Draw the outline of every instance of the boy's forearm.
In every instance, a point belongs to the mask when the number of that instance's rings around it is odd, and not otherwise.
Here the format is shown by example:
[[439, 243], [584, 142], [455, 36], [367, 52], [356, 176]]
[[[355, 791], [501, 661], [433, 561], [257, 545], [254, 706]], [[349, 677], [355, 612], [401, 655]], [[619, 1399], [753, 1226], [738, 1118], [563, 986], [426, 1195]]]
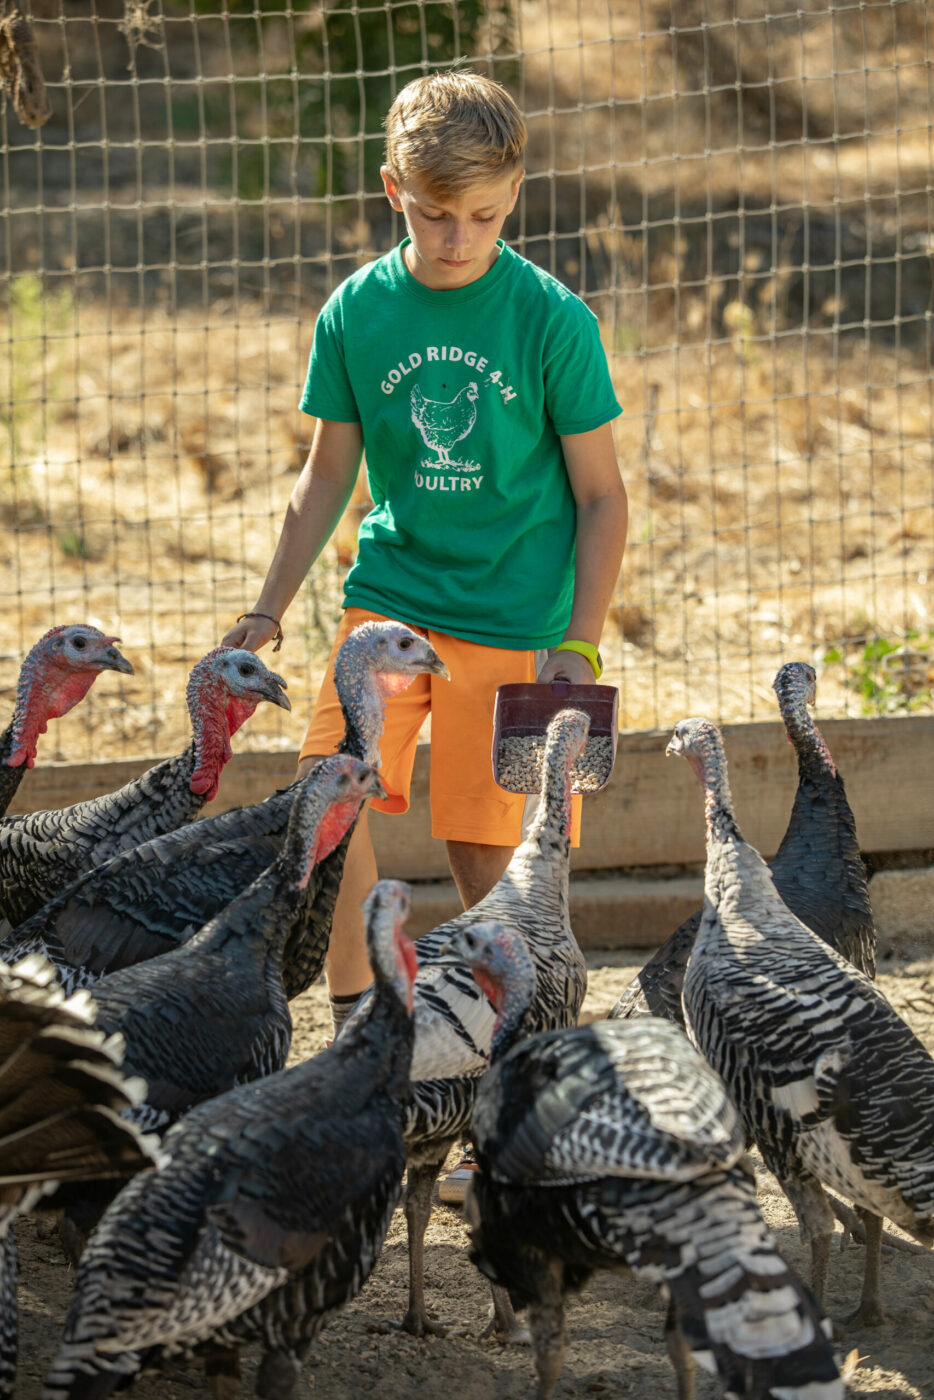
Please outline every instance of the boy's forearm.
[[625, 489], [619, 492], [578, 506], [576, 544], [574, 598], [566, 636], [598, 645], [607, 613], [618, 579], [624, 551], [628, 522], [628, 507]]
[[[615, 452], [611, 425], [607, 423], [590, 432], [562, 437], [562, 447], [577, 509], [574, 597], [565, 639], [585, 642], [598, 647], [604, 623], [618, 578], [628, 528], [628, 503]], [[562, 679], [575, 683], [592, 682], [595, 676], [589, 660], [575, 651], [552, 652], [538, 676], [541, 681]]]
[[362, 434], [358, 424], [330, 423], [318, 420], [308, 459], [293, 489], [277, 545], [257, 600], [248, 610], [250, 614], [231, 628], [222, 640], [224, 644], [256, 650], [270, 640], [312, 565], [327, 543], [339, 521], [353, 490], [362, 457]]
[[294, 598], [314, 562], [328, 542], [342, 515], [353, 488], [353, 483], [332, 480], [312, 473], [307, 466], [292, 492], [276, 548], [263, 585], [255, 605], [256, 610], [269, 613], [280, 619]]
[[[578, 506], [574, 599], [565, 639], [587, 642], [598, 648], [605, 619], [617, 581], [624, 551], [628, 517], [628, 509], [625, 489]], [[593, 669], [587, 657], [572, 651], [552, 651], [536, 678], [541, 681], [563, 680], [576, 684], [590, 684], [595, 678]]]

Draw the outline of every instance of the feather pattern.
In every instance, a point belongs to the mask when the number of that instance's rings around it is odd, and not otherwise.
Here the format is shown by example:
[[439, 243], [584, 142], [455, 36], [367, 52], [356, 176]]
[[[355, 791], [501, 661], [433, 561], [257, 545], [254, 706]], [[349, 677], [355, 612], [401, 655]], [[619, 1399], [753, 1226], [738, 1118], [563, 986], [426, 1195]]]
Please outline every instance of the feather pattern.
[[194, 819], [206, 801], [215, 795], [219, 773], [231, 756], [230, 736], [264, 698], [288, 710], [283, 681], [250, 652], [218, 647], [193, 668], [188, 694], [194, 737], [182, 753], [160, 763], [117, 791], [61, 809], [4, 818], [0, 830], [0, 913], [14, 929], [90, 866], [100, 866], [111, 857]]
[[149, 1084], [145, 1105], [161, 1115], [160, 1129], [206, 1098], [283, 1068], [290, 1049], [292, 1024], [282, 978], [282, 947], [292, 909], [303, 900], [309, 862], [327, 853], [327, 838], [339, 840], [366, 800], [383, 792], [374, 769], [344, 755], [322, 760], [301, 783], [293, 803], [284, 847], [270, 867], [211, 922], [175, 951], [104, 977], [94, 987], [98, 1024], [109, 1033], [120, 1033], [124, 1039], [126, 1064]]
[[121, 1115], [140, 1102], [146, 1085], [121, 1072], [122, 1044], [117, 1036], [108, 1038], [94, 1026], [94, 1006], [85, 993], [67, 999], [55, 982], [52, 967], [32, 957], [11, 968], [0, 964], [0, 1185], [4, 1199], [0, 1211], [0, 1396], [5, 1400], [12, 1394], [16, 1365], [17, 1336], [15, 1215], [30, 1209], [61, 1180], [128, 1175], [153, 1162], [157, 1151], [156, 1140], [145, 1137]]
[[473, 1123], [478, 1165], [467, 1206], [474, 1261], [520, 1305], [528, 1305], [542, 1400], [547, 1400], [560, 1374], [564, 1347], [564, 1296], [598, 1269], [626, 1268], [668, 1290], [670, 1352], [679, 1373], [679, 1395], [692, 1395], [695, 1363], [717, 1373], [730, 1396], [836, 1400], [844, 1394], [820, 1312], [809, 1293], [782, 1259], [758, 1211], [753, 1180], [744, 1168], [744, 1132], [724, 1085], [676, 1027], [655, 1018], [600, 1023], [529, 1035], [525, 1012], [531, 994], [512, 996], [518, 959], [509, 955], [516, 936], [507, 928], [491, 938], [457, 942], [483, 984], [501, 988], [491, 1069], [479, 1088]]
[[[418, 939], [419, 971], [415, 986], [415, 1044], [412, 1062], [412, 1097], [405, 1124], [408, 1170], [406, 1203], [410, 1260], [410, 1296], [403, 1326], [417, 1335], [439, 1328], [428, 1318], [421, 1281], [424, 1236], [429, 1216], [432, 1185], [453, 1142], [469, 1132], [477, 1084], [487, 1066], [495, 1019], [494, 1010], [451, 944], [457, 932], [477, 926], [507, 924], [521, 934], [533, 959], [538, 977], [536, 998], [529, 1014], [536, 1030], [576, 1023], [586, 989], [586, 964], [570, 927], [568, 891], [570, 836], [570, 768], [585, 743], [590, 721], [584, 712], [564, 709], [548, 725], [539, 805], [527, 839], [517, 848], [503, 876], [489, 894], [477, 904]], [[346, 1028], [365, 1015], [369, 996], [364, 994], [345, 1023]]]
[[[865, 869], [861, 858], [854, 818], [840, 777], [823, 737], [807, 709], [816, 701], [816, 677], [812, 667], [802, 662], [789, 662], [780, 669], [773, 682], [785, 728], [797, 757], [798, 785], [789, 822], [779, 848], [769, 863], [778, 893], [800, 920], [869, 977], [874, 976], [876, 940]], [[610, 1012], [611, 1019], [654, 1014], [684, 1025], [681, 994], [685, 972], [702, 916], [699, 909], [653, 954]]]
[[934, 1059], [870, 980], [796, 918], [781, 899], [766, 863], [742, 837], [733, 816], [722, 742], [714, 725], [694, 718], [677, 725], [668, 750], [688, 757], [704, 785], [708, 828], [704, 913], [684, 983], [684, 1007], [690, 1035], [725, 1081], [748, 1131], [794, 1204], [806, 1236], [815, 1244], [815, 1289], [823, 1289], [832, 1218], [819, 1182], [832, 1186], [866, 1211], [892, 1219], [925, 1244], [934, 1244]]
[[[105, 974], [165, 953], [187, 940], [265, 871], [281, 849], [297, 783], [259, 803], [201, 819], [195, 826], [168, 833], [114, 858], [77, 879], [0, 944], [0, 955], [10, 957], [38, 951], [54, 963], [65, 987], [89, 985]], [[397, 692], [421, 670], [445, 676], [446, 668], [431, 646], [410, 628], [394, 623], [368, 623], [354, 630], [341, 649], [336, 681], [347, 725], [342, 751], [372, 765], [378, 764], [378, 743], [386, 694]], [[331, 919], [342, 872], [345, 846], [343, 842], [326, 860], [320, 862], [301, 902], [292, 912], [283, 950], [283, 977], [289, 999], [306, 989], [321, 971], [328, 944]]]
[[326, 1317], [356, 1293], [375, 1262], [400, 1190], [405, 1158], [400, 1119], [407, 1094], [412, 1041], [411, 996], [415, 952], [400, 929], [408, 908], [408, 889], [395, 882], [380, 882], [367, 901], [368, 945], [378, 986], [369, 1018], [329, 1050], [311, 1060], [202, 1104], [171, 1130], [165, 1142], [166, 1163], [122, 1192], [107, 1212], [81, 1258], [61, 1350], [45, 1383], [45, 1399], [108, 1393], [115, 1385], [167, 1357], [204, 1349], [235, 1351], [244, 1342], [259, 1341], [265, 1351], [259, 1374], [285, 1376], [293, 1386], [298, 1368]]

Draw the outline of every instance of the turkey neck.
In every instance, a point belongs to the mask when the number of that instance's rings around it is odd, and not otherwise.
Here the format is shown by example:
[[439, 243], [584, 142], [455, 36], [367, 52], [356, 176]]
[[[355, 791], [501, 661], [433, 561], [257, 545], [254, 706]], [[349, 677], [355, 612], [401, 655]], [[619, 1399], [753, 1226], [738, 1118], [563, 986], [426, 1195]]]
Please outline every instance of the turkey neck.
[[[97, 676], [97, 671], [73, 673], [62, 678], [44, 667], [39, 657], [30, 652], [23, 662], [17, 684], [17, 698], [11, 722], [0, 738], [0, 818], [5, 814], [27, 769], [35, 758], [39, 736], [45, 732], [50, 719], [66, 713], [84, 698]], [[16, 762], [11, 765], [10, 760], [15, 754]]]
[[[356, 816], [337, 845], [320, 863], [317, 871], [308, 882], [303, 904], [305, 916], [298, 921], [298, 927], [289, 929], [284, 955], [285, 978], [288, 996], [292, 999], [307, 989], [320, 973], [327, 953], [334, 908], [342, 876], [347, 850], [356, 821]], [[352, 637], [343, 644], [335, 663], [334, 679], [345, 721], [345, 734], [337, 750], [378, 768], [380, 761], [379, 743], [384, 723], [384, 702], [373, 671], [353, 647], [348, 655], [346, 650]]]
[[711, 741], [696, 768], [704, 785], [707, 828], [707, 859], [705, 871], [705, 902], [695, 945], [685, 978], [685, 990], [694, 977], [703, 974], [704, 954], [719, 953], [733, 957], [753, 950], [778, 952], [783, 962], [790, 953], [802, 953], [801, 938], [811, 942], [810, 935], [797, 927], [797, 920], [788, 910], [777, 893], [769, 868], [758, 852], [744, 840], [735, 819], [722, 748]]
[[538, 806], [526, 840], [517, 848], [503, 877], [488, 899], [504, 894], [508, 898], [510, 887], [518, 891], [525, 900], [546, 901], [549, 896], [548, 886], [543, 883], [543, 864], [547, 873], [545, 877], [551, 884], [551, 897], [566, 905], [568, 890], [568, 864], [570, 848], [570, 770], [573, 740], [566, 734], [548, 741], [543, 762], [543, 784]]
[[[827, 841], [844, 856], [858, 856], [859, 851], [854, 818], [845, 794], [844, 786], [820, 730], [802, 705], [801, 709], [783, 713], [786, 730], [795, 749], [799, 780], [788, 828], [772, 863], [773, 870], [790, 861], [813, 862], [815, 823], [819, 828], [821, 839]], [[807, 840], [802, 838], [807, 828]]]
[[570, 736], [564, 735], [547, 745], [543, 765], [543, 785], [538, 807], [528, 836], [527, 845], [537, 844], [544, 855], [550, 847], [554, 853], [567, 856], [570, 848], [571, 795], [570, 786], [570, 769], [574, 755], [570, 752], [574, 744]]
[[699, 955], [720, 921], [710, 918], [711, 909], [723, 914], [734, 908], [741, 893], [740, 868], [747, 864], [749, 855], [753, 855], [757, 864], [764, 866], [759, 856], [743, 839], [733, 813], [731, 792], [722, 750], [711, 741], [700, 762], [691, 761], [704, 787], [707, 834], [706, 844], [707, 854], [705, 873], [705, 903], [694, 951]]
[[[325, 1053], [335, 1057], [345, 1074], [352, 1069], [354, 1083], [360, 1085], [361, 1101], [369, 1098], [374, 1091], [383, 1093], [401, 1105], [408, 1103], [411, 1094], [410, 1075], [415, 1035], [415, 1018], [408, 1013], [392, 983], [378, 976], [368, 1015], [349, 1027]], [[347, 1112], [354, 1112], [354, 1101], [348, 1096]]]
[[777, 886], [786, 902], [804, 923], [870, 977], [874, 976], [876, 939], [865, 868], [861, 856], [855, 821], [841, 778], [818, 727], [809, 714], [803, 696], [796, 696], [792, 702], [781, 696], [783, 720], [797, 756], [798, 783], [788, 827], [770, 864]]
[[378, 768], [380, 760], [379, 744], [384, 724], [385, 702], [378, 685], [375, 673], [362, 656], [351, 650], [350, 657], [343, 655], [343, 648], [335, 663], [334, 678], [345, 722], [345, 734], [338, 750]]
[[517, 978], [508, 978], [503, 987], [502, 999], [497, 1008], [497, 1016], [491, 1040], [490, 1067], [499, 1063], [513, 1046], [535, 1029], [527, 1023], [527, 1014], [535, 989], [520, 983]]

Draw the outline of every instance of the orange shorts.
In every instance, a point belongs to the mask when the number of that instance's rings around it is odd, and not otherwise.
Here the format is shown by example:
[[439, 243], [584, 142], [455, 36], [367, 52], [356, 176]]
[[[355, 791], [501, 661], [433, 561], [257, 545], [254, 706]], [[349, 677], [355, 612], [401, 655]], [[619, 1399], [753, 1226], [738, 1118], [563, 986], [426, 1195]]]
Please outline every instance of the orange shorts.
[[[521, 841], [525, 797], [502, 789], [494, 781], [492, 769], [493, 716], [496, 688], [501, 684], [535, 680], [535, 652], [500, 649], [418, 627], [450, 669], [451, 681], [431, 674], [419, 674], [405, 690], [387, 701], [385, 724], [381, 742], [381, 777], [389, 798], [372, 802], [373, 808], [394, 815], [408, 811], [411, 780], [419, 732], [430, 714], [431, 720], [430, 797], [433, 836], [441, 839], [514, 847]], [[345, 724], [333, 681], [334, 656], [351, 630], [365, 620], [387, 620], [382, 615], [350, 606], [344, 612], [300, 754], [301, 758], [333, 754], [344, 736]], [[579, 845], [580, 796], [572, 798], [572, 844]]]

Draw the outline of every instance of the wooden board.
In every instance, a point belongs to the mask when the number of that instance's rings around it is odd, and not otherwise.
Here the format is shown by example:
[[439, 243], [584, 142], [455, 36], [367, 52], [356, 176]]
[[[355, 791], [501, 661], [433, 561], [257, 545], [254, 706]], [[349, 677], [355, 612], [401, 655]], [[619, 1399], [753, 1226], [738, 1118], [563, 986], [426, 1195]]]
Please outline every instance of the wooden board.
[[[696, 865], [705, 859], [702, 793], [687, 762], [665, 758], [668, 730], [621, 734], [614, 776], [605, 790], [584, 799], [583, 847], [572, 854], [572, 870], [597, 870]], [[844, 778], [864, 853], [934, 850], [934, 716], [915, 716], [885, 719], [824, 721], [820, 728]], [[774, 853], [787, 822], [797, 779], [794, 754], [779, 724], [761, 723], [723, 728], [736, 811], [744, 835], [768, 857]], [[381, 869], [400, 878], [422, 880], [446, 877], [448, 870], [443, 842], [431, 839], [428, 800], [429, 745], [418, 746], [410, 812], [403, 817], [372, 816], [374, 840]], [[62, 806], [121, 786], [156, 761], [142, 759], [102, 763], [43, 765], [26, 774], [10, 812]], [[219, 794], [209, 811], [260, 800], [293, 780], [295, 753], [235, 755], [222, 777]]]

